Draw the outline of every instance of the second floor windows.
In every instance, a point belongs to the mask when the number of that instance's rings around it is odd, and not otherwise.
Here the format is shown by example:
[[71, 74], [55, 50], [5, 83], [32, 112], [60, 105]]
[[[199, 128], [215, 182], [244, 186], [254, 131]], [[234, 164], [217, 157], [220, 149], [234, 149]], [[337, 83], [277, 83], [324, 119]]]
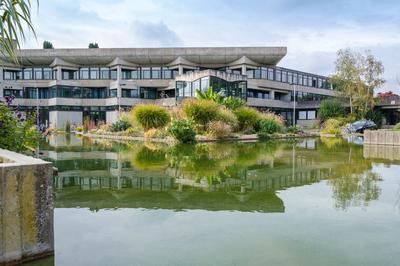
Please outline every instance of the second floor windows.
[[11, 70], [7, 69], [3, 70], [3, 76], [4, 80], [51, 80], [56, 79], [56, 74], [57, 72], [51, 68], [24, 68], [21, 70]]

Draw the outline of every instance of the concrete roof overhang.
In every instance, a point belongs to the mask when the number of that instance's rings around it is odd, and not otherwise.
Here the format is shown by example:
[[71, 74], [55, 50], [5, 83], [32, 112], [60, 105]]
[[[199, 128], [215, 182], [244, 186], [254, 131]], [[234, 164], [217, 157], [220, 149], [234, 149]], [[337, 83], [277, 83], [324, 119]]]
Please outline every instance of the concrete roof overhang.
[[23, 49], [18, 51], [17, 54], [23, 65], [44, 65], [49, 65], [57, 58], [61, 59], [72, 64], [83, 65], [106, 65], [117, 58], [138, 65], [167, 65], [179, 58], [200, 66], [207, 66], [229, 64], [245, 57], [255, 63], [262, 65], [275, 65], [287, 54], [287, 47], [189, 47], [187, 48], [109, 48], [49, 49]]

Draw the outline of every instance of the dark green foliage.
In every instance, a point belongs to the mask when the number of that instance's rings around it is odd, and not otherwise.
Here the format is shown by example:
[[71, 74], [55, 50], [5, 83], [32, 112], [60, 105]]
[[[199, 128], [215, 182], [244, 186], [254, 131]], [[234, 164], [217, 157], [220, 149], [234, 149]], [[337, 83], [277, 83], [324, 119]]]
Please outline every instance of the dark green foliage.
[[226, 107], [232, 110], [235, 110], [239, 108], [244, 106], [245, 105], [245, 101], [242, 99], [237, 97], [229, 96], [225, 98], [224, 97], [222, 104]]
[[365, 115], [365, 118], [374, 121], [378, 128], [380, 128], [382, 126], [383, 120], [383, 115], [380, 111], [376, 110], [371, 110], [371, 109], [367, 111]]
[[281, 125], [276, 121], [272, 119], [262, 119], [260, 120], [259, 121], [259, 127], [258, 136], [261, 138], [266, 138], [268, 137], [272, 134], [280, 132], [282, 129]]
[[195, 138], [196, 134], [194, 128], [193, 122], [189, 120], [183, 119], [178, 119], [173, 121], [171, 126], [169, 129], [170, 134], [177, 140], [182, 143], [191, 143], [195, 142]]
[[218, 115], [219, 106], [216, 102], [209, 100], [205, 100], [199, 99], [201, 100], [186, 100], [183, 105], [183, 110], [187, 117], [191, 119], [196, 123], [202, 126], [204, 130], [207, 123], [216, 119]]
[[286, 131], [287, 133], [291, 133], [295, 134], [303, 131], [302, 130], [298, 125], [294, 125], [296, 126], [291, 126], [287, 127]]
[[118, 132], [128, 130], [126, 129], [130, 128], [130, 123], [127, 121], [122, 119], [120, 120], [119, 120], [112, 124], [112, 128], [113, 132]]
[[69, 121], [67, 119], [65, 127], [65, 131], [66, 133], [70, 133], [71, 131], [71, 126]]
[[52, 43], [49, 41], [45, 40], [43, 43], [43, 49], [53, 49], [54, 48]]
[[345, 116], [346, 112], [346, 110], [343, 104], [343, 103], [336, 99], [329, 99], [321, 102], [318, 116], [319, 116], [320, 119], [324, 121], [330, 118], [336, 118]]
[[20, 114], [13, 111], [10, 107], [0, 104], [0, 148], [6, 149], [18, 152], [23, 152], [29, 149], [34, 149], [37, 147], [39, 139], [39, 134], [35, 127], [35, 118], [36, 117], [32, 116], [26, 120], [20, 118]]
[[99, 47], [98, 43], [89, 43], [88, 49], [89, 48], [99, 48]]
[[151, 128], [163, 128], [168, 124], [170, 120], [170, 116], [167, 110], [163, 107], [153, 104], [138, 104], [132, 111], [133, 117], [143, 128], [146, 131]]
[[234, 113], [238, 119], [239, 127], [240, 130], [253, 130], [256, 126], [257, 128], [257, 123], [260, 118], [260, 113], [256, 110], [254, 108], [246, 107], [240, 107], [234, 111]]

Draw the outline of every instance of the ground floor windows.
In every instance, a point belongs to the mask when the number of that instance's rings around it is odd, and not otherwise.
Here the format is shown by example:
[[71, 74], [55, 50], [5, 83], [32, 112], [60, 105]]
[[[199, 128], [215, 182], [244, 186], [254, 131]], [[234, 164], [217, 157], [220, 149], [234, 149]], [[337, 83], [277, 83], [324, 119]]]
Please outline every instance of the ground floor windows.
[[309, 110], [307, 111], [299, 111], [298, 114], [298, 119], [301, 120], [315, 120], [316, 118], [316, 111], [314, 110]]

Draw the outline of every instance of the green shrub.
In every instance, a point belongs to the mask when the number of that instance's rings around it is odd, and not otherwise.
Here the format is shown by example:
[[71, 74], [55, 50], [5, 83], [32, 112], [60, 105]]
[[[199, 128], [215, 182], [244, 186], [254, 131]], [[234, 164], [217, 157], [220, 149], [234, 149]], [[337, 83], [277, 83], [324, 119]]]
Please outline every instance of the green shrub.
[[112, 131], [115, 132], [119, 132], [127, 130], [130, 126], [130, 124], [127, 120], [123, 119], [121, 119], [117, 121], [113, 124], [112, 125]]
[[70, 133], [71, 131], [71, 126], [69, 120], [67, 120], [66, 123], [65, 127], [65, 131], [66, 133]]
[[232, 130], [231, 126], [221, 121], [212, 121], [207, 124], [207, 135], [214, 137], [219, 139], [228, 137], [231, 135], [232, 131]]
[[326, 121], [323, 129], [321, 132], [325, 134], [329, 134], [340, 135], [342, 131], [342, 122], [336, 119], [331, 118]]
[[378, 128], [381, 128], [382, 126], [384, 116], [383, 115], [380, 111], [376, 110], [368, 110], [365, 115], [365, 118], [371, 120], [376, 124]]
[[400, 131], [400, 123], [398, 123], [394, 126], [393, 130]]
[[245, 101], [242, 99], [237, 97], [229, 96], [225, 98], [224, 97], [222, 104], [226, 107], [232, 110], [234, 110], [244, 106], [245, 105]]
[[238, 127], [238, 120], [234, 113], [230, 110], [224, 107], [220, 107], [218, 111], [217, 116], [214, 120], [223, 122], [229, 125], [234, 132]]
[[286, 132], [289, 133], [296, 134], [302, 132], [301, 126], [300, 128], [298, 125], [293, 125], [295, 126], [291, 126], [287, 127]]
[[182, 143], [191, 143], [195, 142], [196, 133], [194, 129], [194, 125], [192, 121], [185, 119], [178, 119], [173, 121], [169, 129], [170, 134], [177, 140]]
[[183, 110], [186, 116], [191, 119], [196, 123], [202, 126], [204, 130], [207, 123], [211, 121], [215, 120], [218, 114], [219, 106], [217, 103], [210, 100], [198, 99], [200, 100], [191, 100], [193, 99], [184, 101], [183, 106]]
[[77, 128], [76, 126], [76, 131], [78, 132], [82, 132], [83, 131], [83, 127], [82, 126], [78, 126]]
[[282, 129], [282, 127], [280, 123], [279, 123], [274, 119], [266, 119], [264, 118], [259, 121], [259, 127], [258, 135], [260, 138], [264, 138], [268, 137], [272, 134], [280, 132]]
[[132, 112], [132, 116], [143, 128], [146, 131], [151, 128], [160, 128], [164, 127], [168, 124], [170, 120], [170, 116], [167, 110], [163, 107], [157, 105], [151, 104], [140, 104], [135, 106]]
[[324, 121], [331, 118], [336, 118], [345, 116], [346, 112], [346, 110], [343, 104], [343, 103], [336, 99], [326, 99], [328, 100], [323, 100], [320, 105], [320, 107], [318, 115], [320, 119]]
[[259, 112], [253, 108], [247, 107], [241, 107], [237, 109], [234, 112], [237, 118], [240, 131], [241, 130], [253, 130], [261, 116]]
[[34, 149], [37, 147], [40, 136], [38, 132], [35, 127], [35, 116], [31, 116], [26, 119], [27, 120], [23, 119], [21, 113], [15, 112], [10, 108], [0, 103], [0, 148], [6, 149], [18, 152], [23, 152], [29, 149]]

